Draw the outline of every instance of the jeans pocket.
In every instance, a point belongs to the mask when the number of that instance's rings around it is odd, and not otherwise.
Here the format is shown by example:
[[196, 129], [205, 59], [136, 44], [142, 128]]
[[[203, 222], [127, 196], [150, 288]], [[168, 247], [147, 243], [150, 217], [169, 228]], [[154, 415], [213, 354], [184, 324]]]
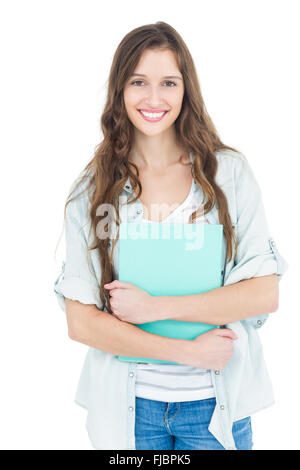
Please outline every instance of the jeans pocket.
[[250, 416], [234, 422], [232, 430], [235, 442], [237, 449], [244, 450], [251, 450], [253, 445], [252, 436], [252, 425], [251, 418]]

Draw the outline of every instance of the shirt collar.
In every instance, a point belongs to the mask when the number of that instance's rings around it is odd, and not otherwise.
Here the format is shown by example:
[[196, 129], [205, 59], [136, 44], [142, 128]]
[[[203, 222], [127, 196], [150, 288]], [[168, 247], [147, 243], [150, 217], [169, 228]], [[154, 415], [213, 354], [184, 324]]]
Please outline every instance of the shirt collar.
[[124, 186], [123, 187], [124, 190], [128, 193], [132, 193], [132, 187], [130, 182], [130, 178], [128, 177], [127, 181], [126, 181]]

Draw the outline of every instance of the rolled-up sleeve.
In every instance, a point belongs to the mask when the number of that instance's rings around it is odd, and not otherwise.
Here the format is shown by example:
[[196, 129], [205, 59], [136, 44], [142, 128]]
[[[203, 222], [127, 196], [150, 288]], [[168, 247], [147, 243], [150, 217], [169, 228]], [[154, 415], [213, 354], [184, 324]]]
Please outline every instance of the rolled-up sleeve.
[[62, 264], [61, 271], [54, 284], [54, 291], [61, 309], [65, 312], [65, 298], [76, 300], [84, 304], [94, 304], [101, 310], [103, 305], [100, 299], [99, 289], [99, 285], [92, 265], [90, 251], [87, 250], [87, 241], [84, 229], [84, 218], [80, 209], [80, 203], [76, 199], [67, 204], [66, 217], [64, 223], [66, 248], [65, 259]]
[[[262, 198], [261, 191], [255, 177], [253, 171], [245, 157], [242, 155], [235, 168], [235, 191], [237, 214], [237, 218], [235, 229], [238, 243], [237, 252], [232, 269], [225, 276], [224, 285], [232, 284], [237, 282], [255, 277], [277, 274], [279, 281], [288, 268], [288, 263], [281, 255], [278, 250], [274, 239], [270, 234]], [[268, 317], [268, 313], [247, 319], [257, 328], [263, 325]]]

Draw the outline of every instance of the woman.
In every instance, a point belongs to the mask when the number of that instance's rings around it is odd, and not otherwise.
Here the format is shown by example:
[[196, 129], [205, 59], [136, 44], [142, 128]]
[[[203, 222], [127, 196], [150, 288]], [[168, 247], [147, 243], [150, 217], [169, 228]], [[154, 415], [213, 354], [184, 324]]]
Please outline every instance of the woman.
[[[223, 144], [205, 108], [192, 58], [181, 36], [167, 23], [159, 22], [137, 28], [126, 35], [116, 49], [109, 77], [107, 102], [101, 119], [103, 138], [93, 157], [73, 186], [65, 208], [66, 236], [66, 258], [60, 275], [55, 283], [55, 292], [62, 308], [66, 313], [70, 338], [89, 346], [74, 401], [88, 410], [86, 427], [95, 449], [237, 449], [252, 450], [251, 414], [273, 404], [272, 389], [256, 329], [263, 325], [269, 314], [278, 309], [278, 281], [288, 267], [269, 234], [259, 187], [246, 158], [236, 150]], [[219, 223], [223, 225], [226, 252], [223, 287], [202, 294], [171, 297], [153, 297], [135, 285], [118, 280], [118, 231], [120, 222], [174, 222], [179, 220], [188, 223]], [[227, 326], [223, 329], [215, 328], [191, 341], [167, 338], [145, 332], [133, 324], [147, 322], [150, 317], [152, 321], [169, 318]], [[155, 358], [179, 363], [173, 365], [120, 362], [118, 355]]]

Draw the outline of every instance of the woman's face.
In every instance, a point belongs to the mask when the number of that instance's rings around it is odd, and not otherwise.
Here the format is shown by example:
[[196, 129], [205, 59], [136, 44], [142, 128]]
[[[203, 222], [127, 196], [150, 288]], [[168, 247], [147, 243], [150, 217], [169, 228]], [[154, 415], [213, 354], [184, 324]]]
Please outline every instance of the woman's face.
[[[178, 68], [175, 57], [172, 51], [168, 50], [146, 50], [143, 54], [132, 76], [128, 80], [124, 89], [124, 102], [128, 117], [134, 126], [141, 132], [149, 136], [160, 134], [173, 125], [181, 110], [184, 93], [184, 87], [183, 78]], [[153, 114], [154, 112], [156, 116], [143, 116], [140, 110]], [[161, 118], [161, 113], [164, 113]]]

